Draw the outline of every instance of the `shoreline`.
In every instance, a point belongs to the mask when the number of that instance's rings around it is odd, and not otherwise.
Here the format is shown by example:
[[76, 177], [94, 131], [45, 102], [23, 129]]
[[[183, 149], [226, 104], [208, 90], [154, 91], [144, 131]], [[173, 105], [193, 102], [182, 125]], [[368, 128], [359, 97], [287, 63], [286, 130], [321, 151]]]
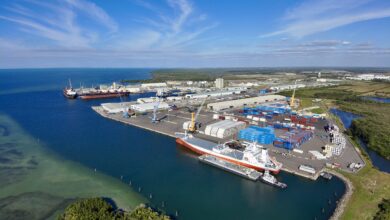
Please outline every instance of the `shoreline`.
[[338, 203], [332, 215], [329, 219], [330, 220], [336, 220], [340, 219], [340, 218], [344, 212], [346, 207], [349, 202], [354, 191], [354, 187], [351, 181], [346, 177], [340, 173], [334, 170], [325, 170], [328, 172], [336, 176], [341, 179], [344, 183], [346, 187], [345, 192]]
[[[345, 208], [350, 200], [354, 190], [354, 187], [351, 181], [346, 177], [340, 173], [335, 170], [331, 170], [327, 168], [324, 168], [318, 172], [314, 175], [308, 175], [301, 173], [296, 172], [289, 169], [283, 166], [281, 170], [290, 174], [309, 179], [315, 181], [317, 180], [321, 172], [328, 172], [342, 180], [346, 187], [345, 191], [337, 205], [329, 219], [334, 220], [340, 219], [341, 216], [344, 212]], [[103, 112], [100, 106], [92, 106], [91, 108], [98, 114], [103, 117], [109, 119], [120, 122], [126, 125], [137, 127], [142, 129], [171, 137], [176, 138], [175, 136], [168, 133], [150, 129], [150, 128], [129, 122], [123, 121], [113, 117], [110, 117], [110, 115]], [[359, 157], [363, 157], [362, 156], [359, 150]]]

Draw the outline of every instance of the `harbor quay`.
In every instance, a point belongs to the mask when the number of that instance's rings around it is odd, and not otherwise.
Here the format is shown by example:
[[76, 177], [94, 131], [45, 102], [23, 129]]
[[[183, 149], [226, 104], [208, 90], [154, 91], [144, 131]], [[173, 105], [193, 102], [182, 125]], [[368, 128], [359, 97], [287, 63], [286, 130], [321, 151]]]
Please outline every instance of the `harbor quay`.
[[[319, 177], [322, 172], [328, 168], [338, 166], [336, 167], [347, 172], [356, 172], [350, 166], [351, 163], [364, 165], [364, 162], [352, 144], [347, 139], [345, 148], [340, 155], [329, 158], [316, 158], [311, 152], [321, 152], [326, 144], [329, 144], [327, 134], [323, 127], [328, 123], [328, 119], [320, 119], [315, 125], [314, 133], [311, 139], [299, 146], [299, 150], [294, 150], [277, 147], [272, 144], [261, 144], [268, 149], [270, 157], [274, 158], [283, 164], [282, 171], [310, 179], [315, 180]], [[174, 110], [170, 109], [161, 109], [156, 112], [145, 112], [141, 114], [137, 114], [130, 117], [125, 117], [123, 112], [111, 113], [107, 112], [102, 106], [93, 106], [92, 109], [101, 116], [119, 122], [144, 129], [164, 135], [176, 138], [175, 132], [186, 132], [182, 125], [191, 120], [191, 113], [185, 105], [182, 106], [178, 103], [179, 108]], [[204, 109], [198, 112], [197, 122], [200, 126], [194, 136], [217, 144], [225, 142], [234, 139], [238, 139], [237, 134], [221, 138], [215, 137], [205, 134], [205, 128], [209, 125], [217, 123], [222, 117], [217, 118], [215, 112], [208, 109]], [[268, 124], [281, 120], [285, 116], [277, 116], [270, 120]], [[232, 109], [227, 113], [229, 116], [238, 114], [239, 109]], [[302, 165], [309, 167], [315, 172], [308, 172], [303, 169], [300, 169]], [[286, 131], [275, 129], [276, 136], [281, 135]], [[154, 116], [159, 120], [152, 122]], [[260, 126], [266, 126], [266, 124], [259, 123]]]

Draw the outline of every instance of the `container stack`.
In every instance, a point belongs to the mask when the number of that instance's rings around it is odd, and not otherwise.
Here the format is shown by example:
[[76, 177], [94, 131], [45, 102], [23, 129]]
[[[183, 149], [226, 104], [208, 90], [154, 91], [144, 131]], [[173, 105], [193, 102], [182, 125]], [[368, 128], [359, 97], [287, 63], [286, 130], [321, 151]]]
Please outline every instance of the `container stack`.
[[346, 145], [346, 140], [344, 136], [341, 133], [333, 131], [333, 132], [330, 133], [330, 139], [331, 141], [334, 145], [332, 149], [332, 153], [335, 155], [340, 156], [342, 152]]
[[287, 106], [283, 105], [273, 104], [275, 105], [271, 105], [263, 106], [264, 105], [258, 106], [253, 108], [245, 107], [242, 109], [242, 113], [245, 115], [255, 115], [260, 116], [271, 115], [267, 117], [272, 117], [272, 115], [286, 114], [290, 114], [291, 112], [291, 108]]
[[319, 119], [311, 116], [299, 116], [295, 114], [292, 114], [290, 117], [292, 123], [299, 124], [306, 126], [313, 126], [313, 123], [317, 123]]
[[313, 137], [313, 132], [309, 131], [299, 130], [294, 130], [290, 132], [287, 132], [284, 134], [275, 139], [273, 143], [275, 147], [286, 148], [284, 149], [292, 150], [292, 149], [300, 146], [304, 143], [309, 140]]
[[239, 131], [238, 136], [239, 139], [248, 141], [252, 142], [256, 142], [260, 144], [272, 144], [275, 138], [274, 129], [271, 127], [264, 127], [252, 126], [245, 129]]

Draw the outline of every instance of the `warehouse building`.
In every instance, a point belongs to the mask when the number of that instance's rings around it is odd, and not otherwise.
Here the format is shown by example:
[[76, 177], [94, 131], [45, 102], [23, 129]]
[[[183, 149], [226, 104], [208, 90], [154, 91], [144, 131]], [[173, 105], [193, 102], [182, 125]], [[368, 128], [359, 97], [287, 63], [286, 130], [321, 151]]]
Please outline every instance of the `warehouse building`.
[[141, 104], [144, 103], [149, 103], [156, 102], [160, 99], [157, 97], [146, 97], [142, 98], [138, 98], [137, 100], [137, 103]]
[[163, 102], [152, 102], [150, 103], [134, 104], [130, 105], [130, 108], [135, 111], [142, 112], [153, 111], [155, 107], [156, 106], [157, 106], [157, 110], [169, 109], [170, 107], [167, 103]]
[[205, 134], [211, 136], [223, 139], [227, 137], [231, 136], [235, 134], [240, 130], [245, 128], [246, 124], [245, 122], [239, 121], [235, 122], [235, 121], [226, 120], [222, 120], [222, 121], [217, 122], [206, 126], [205, 130]]
[[225, 109], [234, 108], [240, 108], [249, 105], [253, 105], [260, 104], [268, 102], [277, 101], [285, 101], [286, 97], [285, 96], [277, 95], [264, 95], [266, 96], [261, 96], [257, 97], [242, 99], [225, 101], [221, 102], [207, 104], [207, 108], [211, 110], [218, 111]]
[[122, 102], [118, 103], [102, 103], [101, 106], [106, 112], [111, 114], [118, 113], [122, 112], [127, 111], [131, 104], [130, 102]]
[[229, 91], [225, 90], [209, 92], [193, 94], [188, 94], [187, 93], [186, 98], [193, 99], [203, 99], [209, 97], [218, 97], [227, 96], [235, 94], [240, 94], [246, 90], [237, 89], [235, 90]]
[[164, 81], [164, 83], [145, 83], [141, 84], [141, 87], [144, 88], [154, 88], [163, 87], [167, 87], [167, 85]]

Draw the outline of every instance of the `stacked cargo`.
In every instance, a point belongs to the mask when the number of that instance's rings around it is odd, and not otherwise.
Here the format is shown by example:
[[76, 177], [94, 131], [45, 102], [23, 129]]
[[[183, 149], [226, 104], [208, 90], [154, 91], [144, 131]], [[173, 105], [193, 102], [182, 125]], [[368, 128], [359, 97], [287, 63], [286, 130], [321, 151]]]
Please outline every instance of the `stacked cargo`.
[[346, 145], [346, 140], [344, 136], [340, 133], [336, 131], [332, 131], [331, 133], [330, 131], [330, 141], [334, 144], [335, 144], [333, 148], [332, 149], [332, 153], [335, 155], [340, 156], [342, 152]]
[[318, 118], [310, 116], [304, 115], [306, 116], [300, 116], [293, 114], [290, 117], [292, 122], [298, 124], [300, 124], [306, 126], [313, 126], [313, 123], [317, 123], [318, 122]]
[[224, 138], [231, 136], [235, 134], [240, 130], [246, 127], [246, 123], [242, 121], [239, 121], [223, 120], [206, 126], [205, 130], [205, 134], [211, 136], [223, 139]]
[[291, 112], [291, 108], [289, 107], [288, 106], [275, 104], [276, 105], [269, 105], [265, 106], [263, 105], [252, 108], [247, 107], [243, 108], [242, 113], [245, 115], [263, 115], [261, 116], [270, 115], [267, 117], [272, 117], [272, 115], [286, 114], [290, 114]]
[[287, 149], [291, 150], [296, 147], [298, 147], [313, 137], [313, 132], [309, 131], [297, 130], [292, 130], [294, 131], [287, 132], [284, 134], [275, 139], [273, 143], [275, 147], [278, 147]]
[[239, 131], [238, 137], [239, 139], [248, 141], [252, 142], [256, 142], [260, 144], [272, 144], [275, 138], [274, 129], [271, 127], [264, 127], [252, 126], [245, 129]]

